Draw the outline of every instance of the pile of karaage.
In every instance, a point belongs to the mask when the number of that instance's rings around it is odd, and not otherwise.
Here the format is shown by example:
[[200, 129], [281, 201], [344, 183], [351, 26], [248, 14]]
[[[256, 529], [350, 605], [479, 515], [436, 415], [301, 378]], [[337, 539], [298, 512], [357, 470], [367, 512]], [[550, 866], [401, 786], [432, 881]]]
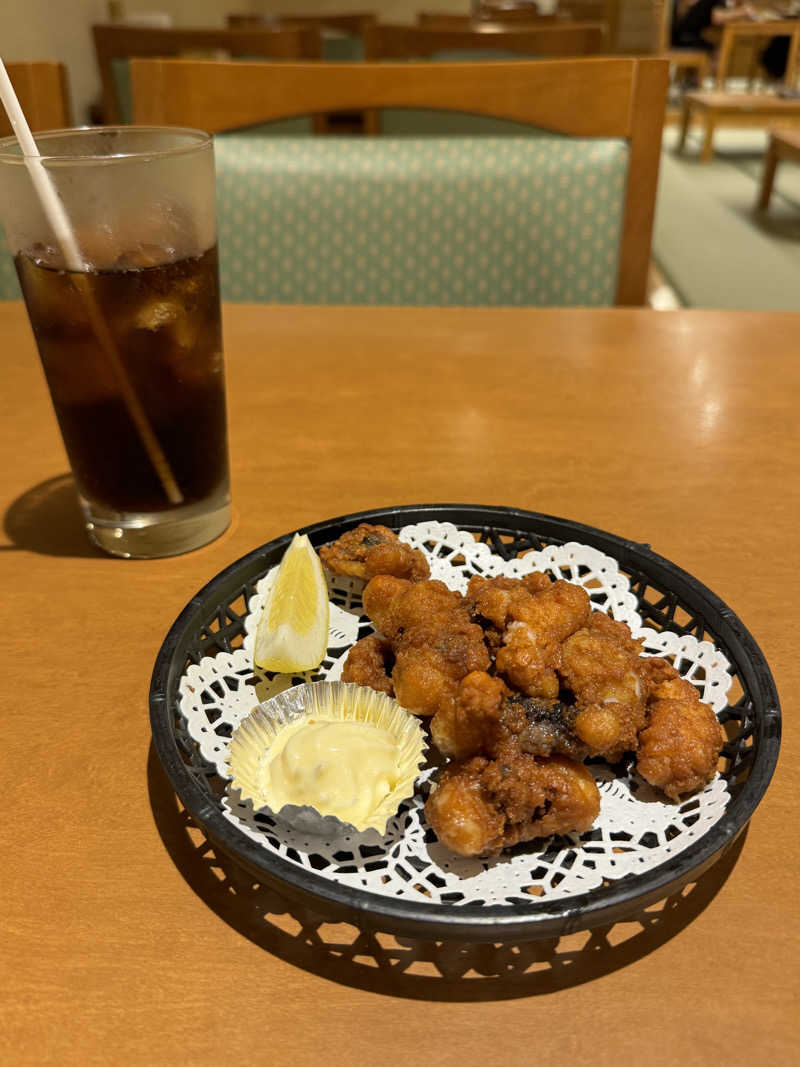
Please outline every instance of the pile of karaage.
[[432, 579], [424, 555], [399, 541], [389, 528], [362, 524], [319, 552], [324, 564], [335, 573], [365, 578], [364, 610], [378, 632], [354, 644], [343, 669], [343, 680], [369, 686], [393, 696], [407, 709], [430, 719], [432, 741], [450, 761], [441, 771], [425, 806], [426, 817], [442, 843], [463, 856], [487, 856], [525, 840], [590, 828], [599, 811], [600, 797], [594, 779], [582, 761], [595, 756], [614, 764], [632, 752], [641, 777], [673, 799], [702, 787], [714, 776], [724, 738], [718, 720], [696, 691], [665, 659], [642, 657], [641, 641], [634, 640], [628, 627], [593, 609], [583, 587], [536, 572], [521, 579], [472, 577], [465, 597]]

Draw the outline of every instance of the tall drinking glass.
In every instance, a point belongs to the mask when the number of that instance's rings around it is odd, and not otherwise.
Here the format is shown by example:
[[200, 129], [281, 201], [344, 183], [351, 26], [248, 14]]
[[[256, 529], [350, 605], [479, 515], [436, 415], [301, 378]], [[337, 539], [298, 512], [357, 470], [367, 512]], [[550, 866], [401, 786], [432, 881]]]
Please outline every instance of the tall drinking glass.
[[213, 540], [230, 524], [230, 506], [224, 378], [219, 295], [213, 145], [207, 133], [179, 128], [122, 127], [68, 130], [36, 135], [38, 147], [74, 230], [84, 265], [82, 272], [68, 270], [60, 246], [48, 222], [15, 138], [0, 139], [0, 214], [15, 261], [27, 309], [77, 487], [90, 540], [116, 556], [147, 558], [180, 554]]

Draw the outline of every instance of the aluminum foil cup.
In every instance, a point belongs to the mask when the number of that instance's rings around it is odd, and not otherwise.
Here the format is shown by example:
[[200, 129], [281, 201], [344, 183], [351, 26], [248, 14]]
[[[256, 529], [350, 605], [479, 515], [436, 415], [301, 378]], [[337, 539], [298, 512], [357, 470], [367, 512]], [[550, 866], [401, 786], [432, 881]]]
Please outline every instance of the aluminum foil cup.
[[[424, 760], [425, 736], [418, 719], [385, 694], [352, 683], [334, 682], [315, 682], [292, 687], [258, 706], [238, 727], [232, 735], [228, 763], [233, 788], [239, 790], [243, 799], [251, 801], [255, 810], [269, 813], [303, 833], [332, 837], [372, 830], [385, 833], [387, 822], [396, 812], [402, 801], [413, 795], [415, 781]], [[305, 718], [320, 718], [337, 721], [368, 723], [390, 732], [397, 740], [398, 779], [394, 788], [358, 826], [329, 814], [323, 814], [311, 805], [286, 804], [276, 809], [262, 772], [272, 745], [284, 726]]]

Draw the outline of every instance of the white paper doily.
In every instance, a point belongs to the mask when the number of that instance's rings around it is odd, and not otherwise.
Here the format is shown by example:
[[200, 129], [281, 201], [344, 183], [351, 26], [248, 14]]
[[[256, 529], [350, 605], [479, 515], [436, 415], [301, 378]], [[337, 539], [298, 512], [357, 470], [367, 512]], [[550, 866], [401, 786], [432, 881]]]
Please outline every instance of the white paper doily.
[[[729, 796], [725, 779], [718, 775], [703, 790], [679, 804], [669, 803], [633, 773], [617, 777], [605, 764], [590, 764], [601, 793], [601, 812], [590, 832], [517, 846], [512, 852], [487, 861], [458, 858], [438, 843], [424, 820], [423, 809], [431, 768], [422, 773], [416, 793], [390, 822], [384, 838], [373, 831], [331, 841], [303, 836], [266, 815], [255, 815], [250, 805], [231, 792], [222, 801], [225, 817], [264, 848], [324, 878], [393, 898], [420, 898], [452, 904], [517, 904], [543, 898], [556, 899], [582, 893], [632, 873], [644, 873], [676, 855], [702, 836], [723, 815]], [[628, 624], [635, 636], [644, 639], [645, 654], [668, 657], [717, 713], [725, 709], [731, 679], [728, 661], [709, 641], [643, 627], [635, 597], [615, 561], [592, 547], [574, 543], [531, 552], [508, 562], [450, 523], [430, 522], [404, 527], [399, 536], [426, 554], [434, 577], [463, 593], [472, 574], [518, 576], [538, 569], [585, 586], [595, 607]], [[258, 584], [248, 606], [243, 647], [205, 659], [187, 668], [179, 687], [181, 713], [202, 755], [224, 777], [229, 777], [226, 761], [230, 735], [257, 703], [298, 682], [339, 678], [349, 648], [370, 626], [360, 614], [362, 581], [337, 577], [329, 580], [331, 610], [329, 652], [318, 670], [294, 676], [272, 676], [252, 667], [252, 649], [257, 612], [276, 571], [274, 567]]]

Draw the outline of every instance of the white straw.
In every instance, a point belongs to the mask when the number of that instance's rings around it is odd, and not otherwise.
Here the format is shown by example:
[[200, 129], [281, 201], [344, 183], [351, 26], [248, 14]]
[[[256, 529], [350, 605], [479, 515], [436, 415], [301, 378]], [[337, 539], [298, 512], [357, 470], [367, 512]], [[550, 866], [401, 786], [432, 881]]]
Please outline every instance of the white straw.
[[0, 97], [22, 151], [25, 164], [46, 216], [61, 249], [67, 268], [73, 275], [73, 282], [84, 300], [90, 323], [100, 345], [109, 361], [118, 382], [123, 400], [169, 501], [174, 504], [183, 503], [183, 497], [170, 466], [124, 367], [112, 334], [101, 311], [85, 273], [87, 268], [63, 204], [45, 167], [3, 62], [0, 57]]

